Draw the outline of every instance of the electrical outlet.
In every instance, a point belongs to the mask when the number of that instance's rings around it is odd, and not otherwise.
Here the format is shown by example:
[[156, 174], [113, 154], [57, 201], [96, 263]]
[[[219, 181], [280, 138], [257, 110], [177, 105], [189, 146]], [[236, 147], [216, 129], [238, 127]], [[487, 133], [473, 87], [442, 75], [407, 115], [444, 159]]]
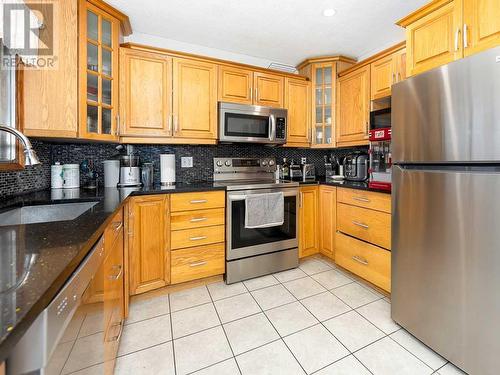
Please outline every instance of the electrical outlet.
[[181, 167], [184, 168], [189, 168], [193, 167], [193, 157], [181, 157]]
[[307, 158], [306, 157], [302, 157], [301, 160], [301, 164], [306, 164], [307, 162]]

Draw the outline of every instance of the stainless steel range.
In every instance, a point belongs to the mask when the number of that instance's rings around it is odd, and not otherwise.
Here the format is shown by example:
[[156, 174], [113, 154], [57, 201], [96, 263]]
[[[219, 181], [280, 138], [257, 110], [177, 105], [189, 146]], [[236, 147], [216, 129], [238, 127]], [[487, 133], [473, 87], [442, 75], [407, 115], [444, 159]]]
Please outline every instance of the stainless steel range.
[[[214, 158], [214, 184], [227, 187], [226, 222], [226, 283], [230, 284], [239, 281], [297, 267], [298, 263], [298, 182], [275, 180], [276, 163], [274, 158]], [[259, 228], [249, 228], [245, 223], [246, 200], [260, 194], [281, 192], [283, 196], [283, 224]]]

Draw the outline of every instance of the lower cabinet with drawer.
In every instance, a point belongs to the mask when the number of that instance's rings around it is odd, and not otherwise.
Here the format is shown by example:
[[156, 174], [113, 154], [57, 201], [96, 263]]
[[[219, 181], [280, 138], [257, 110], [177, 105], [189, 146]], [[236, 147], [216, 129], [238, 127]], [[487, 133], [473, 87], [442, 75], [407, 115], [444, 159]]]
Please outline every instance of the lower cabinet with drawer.
[[337, 218], [335, 250], [335, 263], [390, 293], [391, 287], [391, 198], [389, 194], [343, 188], [337, 188]]
[[211, 276], [219, 275], [225, 273], [225, 192], [221, 191], [209, 192], [185, 193], [171, 195], [171, 213], [170, 241], [171, 255], [171, 283], [175, 284]]

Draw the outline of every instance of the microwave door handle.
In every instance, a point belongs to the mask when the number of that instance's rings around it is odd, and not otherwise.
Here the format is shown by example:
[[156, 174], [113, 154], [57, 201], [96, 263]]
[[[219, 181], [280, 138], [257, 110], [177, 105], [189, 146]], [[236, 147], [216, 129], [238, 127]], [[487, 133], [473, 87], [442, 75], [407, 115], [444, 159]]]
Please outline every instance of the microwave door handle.
[[271, 114], [269, 118], [270, 120], [270, 130], [269, 139], [270, 141], [274, 141], [276, 138], [276, 119], [274, 114]]

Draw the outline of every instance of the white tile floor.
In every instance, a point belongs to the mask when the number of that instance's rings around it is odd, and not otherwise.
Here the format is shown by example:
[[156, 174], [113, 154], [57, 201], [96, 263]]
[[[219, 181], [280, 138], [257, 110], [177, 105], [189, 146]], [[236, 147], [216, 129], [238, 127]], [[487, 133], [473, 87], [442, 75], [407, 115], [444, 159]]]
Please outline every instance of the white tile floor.
[[446, 375], [463, 373], [398, 326], [390, 319], [390, 299], [323, 258], [308, 258], [296, 269], [231, 285], [216, 283], [166, 295], [156, 295], [150, 299], [132, 300], [130, 314], [123, 333], [115, 374], [160, 374], [279, 375], [308, 374], [327, 375], [331, 374], [342, 375], [370, 374], [381, 375], [429, 374]]

